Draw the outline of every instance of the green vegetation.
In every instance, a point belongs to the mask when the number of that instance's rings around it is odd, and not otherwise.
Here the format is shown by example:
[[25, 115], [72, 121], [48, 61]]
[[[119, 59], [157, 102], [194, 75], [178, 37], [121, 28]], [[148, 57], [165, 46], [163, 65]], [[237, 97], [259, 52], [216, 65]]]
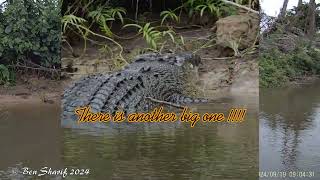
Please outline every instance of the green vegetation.
[[[223, 15], [225, 16], [230, 15], [236, 13], [236, 9], [234, 7], [227, 5], [220, 0], [188, 0], [184, 2], [184, 4], [180, 7], [183, 7], [188, 13], [189, 17], [191, 17], [195, 15], [200, 14], [200, 18], [201, 17], [205, 14], [207, 14], [212, 18], [217, 18], [222, 16]], [[246, 4], [249, 2], [241, 2], [241, 4]]]
[[59, 69], [60, 63], [60, 10], [58, 0], [45, 0], [41, 1], [25, 0], [17, 0], [13, 1], [7, 1], [3, 11], [0, 11], [0, 84], [9, 83], [14, 82], [15, 72], [27, 72], [31, 70], [41, 71], [42, 75], [48, 75], [51, 77], [56, 77], [58, 73], [57, 69]]
[[3, 84], [10, 83], [14, 81], [14, 75], [13, 71], [10, 71], [5, 65], [1, 64], [0, 65], [0, 84]]
[[261, 53], [259, 60], [260, 70], [260, 87], [278, 87], [283, 86], [294, 80], [313, 75], [320, 74], [320, 50], [313, 48], [300, 46], [291, 53], [284, 53], [276, 49], [269, 50], [269, 53]]
[[[151, 4], [156, 1], [148, 1], [144, 2], [123, 0], [119, 1], [87, 0], [69, 1], [63, 1], [63, 16], [62, 20], [63, 32], [63, 42], [67, 45], [69, 50], [73, 55], [73, 50], [71, 41], [74, 36], [79, 37], [83, 40], [84, 46], [81, 56], [85, 54], [88, 41], [93, 42], [101, 47], [101, 52], [106, 52], [110, 59], [116, 59], [125, 63], [117, 63], [120, 61], [114, 61], [115, 65], [124, 64], [127, 62], [126, 57], [123, 56], [123, 48], [119, 40], [133, 38], [131, 37], [122, 37], [118, 34], [119, 29], [114, 30], [114, 26], [120, 26], [124, 30], [133, 32], [137, 32], [137, 36], [141, 35], [149, 47], [144, 50], [151, 51], [161, 51], [167, 44], [173, 46], [184, 46], [184, 41], [183, 37], [179, 36], [176, 30], [176, 26], [183, 26], [186, 24], [191, 27], [194, 19], [200, 19], [204, 16], [208, 17], [207, 19], [213, 23], [221, 17], [237, 13], [237, 8], [233, 6], [225, 4], [222, 0], [192, 0], [174, 1], [176, 4], [169, 7], [159, 7], [160, 12], [152, 12]], [[256, 1], [248, 0], [240, 3], [249, 7]], [[147, 12], [159, 16], [155, 20], [146, 16]], [[189, 18], [189, 22], [180, 22], [185, 15]], [[124, 8], [126, 4], [131, 4], [131, 7]], [[148, 10], [142, 9], [148, 5]], [[103, 42], [100, 41], [102, 38]]]
[[165, 10], [167, 11], [163, 11], [160, 13], [161, 19], [162, 17], [161, 24], [162, 26], [165, 20], [167, 20], [167, 18], [169, 18], [174, 21], [179, 22], [180, 20], [180, 18], [176, 15], [174, 11], [170, 10]]
[[[288, 85], [290, 82], [303, 79], [307, 77], [320, 75], [320, 41], [319, 35], [315, 34], [310, 37], [307, 36], [308, 27], [306, 26], [308, 19], [307, 13], [308, 9], [308, 4], [303, 4], [299, 7], [296, 7], [286, 13], [286, 16], [281, 19], [277, 19], [269, 25], [269, 29], [265, 30], [262, 35], [262, 40], [260, 43], [260, 55], [259, 59], [260, 71], [260, 86], [265, 88], [270, 87], [280, 87]], [[315, 27], [317, 32], [320, 27], [320, 14], [318, 9], [317, 9], [315, 21], [316, 26]]]
[[150, 24], [151, 23], [147, 23], [143, 26], [141, 26], [137, 24], [128, 24], [123, 27], [128, 27], [133, 26], [138, 28], [139, 29], [138, 33], [143, 34], [143, 37], [152, 50], [157, 50], [159, 46], [159, 42], [162, 38], [163, 37], [167, 35], [171, 38], [172, 42], [175, 42], [174, 31], [170, 29], [170, 30], [165, 31], [161, 31], [161, 32], [157, 30], [156, 29], [155, 27], [151, 27]]

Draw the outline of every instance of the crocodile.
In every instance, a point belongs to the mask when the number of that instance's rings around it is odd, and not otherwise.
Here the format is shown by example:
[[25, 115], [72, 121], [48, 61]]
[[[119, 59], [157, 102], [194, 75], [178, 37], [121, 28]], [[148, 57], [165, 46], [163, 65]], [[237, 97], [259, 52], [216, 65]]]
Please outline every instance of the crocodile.
[[[189, 82], [194, 81], [197, 74], [197, 68], [201, 62], [201, 58], [197, 55], [191, 53], [171, 54], [165, 54], [151, 53], [137, 56], [131, 63], [125, 66], [122, 70], [107, 74], [101, 73], [87, 76], [75, 82], [64, 91], [62, 102], [63, 109], [62, 118], [62, 127], [69, 127], [76, 122], [77, 117], [74, 112], [75, 108], [79, 107], [88, 106], [91, 108], [91, 112], [100, 112], [113, 114], [117, 111], [121, 110], [127, 114], [134, 112], [145, 112], [158, 105], [154, 102], [150, 102], [149, 98], [182, 105], [195, 102], [206, 102], [206, 99], [198, 98], [193, 98], [187, 91]], [[97, 123], [90, 123], [102, 127], [106, 125]]]

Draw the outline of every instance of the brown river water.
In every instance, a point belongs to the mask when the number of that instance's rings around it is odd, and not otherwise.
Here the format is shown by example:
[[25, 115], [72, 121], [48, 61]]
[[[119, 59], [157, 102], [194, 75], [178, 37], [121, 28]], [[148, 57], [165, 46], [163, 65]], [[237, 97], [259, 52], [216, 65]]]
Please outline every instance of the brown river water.
[[227, 112], [230, 108], [239, 107], [249, 109], [243, 123], [210, 123], [198, 122], [193, 129], [190, 124], [178, 123], [164, 123], [157, 126], [146, 125], [142, 128], [129, 130], [123, 129], [110, 132], [90, 132], [60, 128], [60, 104], [44, 105], [40, 104], [28, 105], [1, 106], [0, 115], [0, 139], [1, 143], [0, 154], [0, 179], [62, 179], [53, 175], [49, 175], [38, 177], [34, 175], [23, 175], [23, 168], [27, 167], [38, 172], [42, 167], [49, 167], [53, 170], [68, 168], [69, 172], [72, 168], [89, 169], [88, 175], [69, 175], [64, 179], [110, 179], [133, 180], [154, 179], [175, 180], [194, 179], [198, 180], [225, 179], [257, 179], [258, 165], [258, 97], [230, 97], [213, 104], [195, 105], [192, 110], [201, 114], [205, 112]]
[[[118, 179], [122, 180], [161, 179], [178, 180], [191, 179], [200, 180], [223, 179], [258, 179], [258, 170], [266, 173], [262, 179], [305, 179], [320, 179], [320, 81], [298, 87], [275, 89], [260, 90], [260, 99], [248, 96], [242, 97], [229, 97], [212, 104], [205, 104], [192, 107], [192, 111], [201, 113], [208, 112], [227, 112], [228, 108], [243, 107], [249, 109], [244, 122], [232, 124], [198, 122], [194, 128], [190, 128], [189, 124], [170, 123], [157, 126], [146, 125], [139, 129], [124, 129], [109, 131], [102, 131], [91, 132], [60, 128], [60, 105], [31, 104], [25, 105], [0, 106], [0, 138], [1, 142], [0, 155], [0, 179], [63, 179], [52, 175], [40, 177], [21, 174], [24, 166], [36, 170], [46, 166], [55, 170], [67, 168], [72, 169], [90, 169], [89, 175], [69, 175], [64, 179]], [[273, 178], [267, 172], [277, 172]], [[258, 113], [258, 105], [260, 101], [260, 112]], [[284, 173], [286, 177], [280, 178]]]
[[[260, 110], [259, 117], [260, 123], [259, 134], [259, 156], [260, 154], [259, 167], [261, 172], [267, 172], [262, 179], [311, 179], [320, 180], [320, 81], [310, 84], [306, 84], [299, 87], [291, 87], [291, 88], [260, 90]], [[270, 172], [276, 172], [275, 177], [270, 177]], [[267, 174], [268, 178], [265, 177]]]

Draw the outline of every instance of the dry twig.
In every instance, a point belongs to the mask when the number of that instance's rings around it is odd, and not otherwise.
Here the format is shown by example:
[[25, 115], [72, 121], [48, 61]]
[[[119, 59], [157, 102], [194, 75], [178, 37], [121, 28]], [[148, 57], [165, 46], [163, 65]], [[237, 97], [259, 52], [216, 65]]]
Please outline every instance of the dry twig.
[[158, 100], [151, 97], [147, 97], [144, 99], [147, 99], [153, 102], [160, 103], [160, 104], [164, 104], [174, 107], [182, 109], [184, 109], [184, 107], [178, 104], [173, 103], [165, 101]]
[[245, 6], [238, 4], [237, 3], [226, 0], [221, 0], [225, 3], [228, 4], [233, 5], [246, 10], [254, 13], [259, 14], [259, 11], [254, 10]]

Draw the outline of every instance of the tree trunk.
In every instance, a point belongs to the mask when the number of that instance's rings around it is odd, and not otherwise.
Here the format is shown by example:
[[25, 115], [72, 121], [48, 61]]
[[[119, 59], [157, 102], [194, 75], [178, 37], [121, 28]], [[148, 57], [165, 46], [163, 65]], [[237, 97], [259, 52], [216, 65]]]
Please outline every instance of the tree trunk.
[[290, 0], [284, 0], [284, 2], [279, 14], [278, 18], [280, 19], [284, 17], [286, 13], [288, 2]]
[[135, 17], [136, 22], [138, 19], [139, 3], [139, 0], [136, 0], [136, 4]]
[[297, 18], [298, 16], [297, 21], [299, 18], [299, 17], [303, 16], [303, 9], [302, 4], [302, 0], [300, 0], [298, 1], [297, 12]]
[[314, 35], [316, 31], [315, 22], [315, 17], [316, 5], [315, 0], [310, 0], [309, 2], [308, 15], [306, 19], [306, 33], [309, 38], [312, 38]]

